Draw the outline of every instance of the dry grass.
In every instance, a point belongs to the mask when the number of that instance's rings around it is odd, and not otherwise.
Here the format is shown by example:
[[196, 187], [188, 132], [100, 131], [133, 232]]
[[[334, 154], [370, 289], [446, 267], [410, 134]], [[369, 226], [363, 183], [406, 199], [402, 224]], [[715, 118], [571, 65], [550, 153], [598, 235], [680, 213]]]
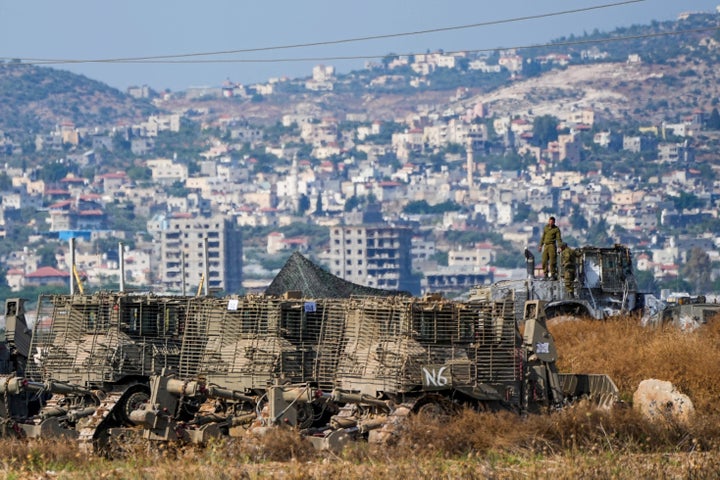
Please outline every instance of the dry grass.
[[260, 438], [225, 439], [203, 448], [158, 449], [141, 442], [127, 442], [125, 459], [112, 461], [80, 454], [73, 443], [0, 440], [0, 476], [6, 478], [151, 478], [156, 479], [239, 478], [255, 479], [272, 478], [295, 479], [336, 477], [346, 479], [375, 478], [445, 478], [450, 479], [501, 478], [720, 478], [720, 408], [716, 404], [714, 367], [720, 363], [720, 321], [689, 335], [672, 329], [649, 330], [637, 326], [634, 318], [608, 322], [582, 321], [561, 323], [551, 327], [559, 348], [561, 371], [610, 374], [628, 401], [641, 379], [654, 378], [671, 381], [694, 401], [698, 414], [686, 425], [650, 422], [628, 406], [603, 412], [581, 405], [550, 414], [521, 417], [508, 412], [479, 414], [468, 410], [451, 420], [442, 423], [414, 416], [396, 444], [382, 448], [364, 443], [352, 444], [339, 454], [315, 451], [291, 431], [274, 430]]
[[633, 393], [642, 380], [653, 378], [672, 382], [677, 388], [691, 398], [698, 413], [720, 415], [716, 383], [716, 366], [720, 364], [720, 321], [714, 321], [693, 332], [680, 332], [671, 326], [655, 329], [640, 327], [636, 318], [628, 317], [623, 319], [600, 322], [589, 320], [560, 323], [551, 327], [558, 349], [560, 371], [583, 373], [605, 373], [614, 379], [625, 401], [631, 401]]

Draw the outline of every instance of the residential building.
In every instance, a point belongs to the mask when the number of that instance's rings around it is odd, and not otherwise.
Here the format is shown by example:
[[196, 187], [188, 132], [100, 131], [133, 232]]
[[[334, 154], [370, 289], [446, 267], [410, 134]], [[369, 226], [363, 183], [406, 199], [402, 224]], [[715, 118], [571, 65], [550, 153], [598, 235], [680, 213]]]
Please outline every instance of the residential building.
[[[199, 287], [207, 268], [208, 276], [207, 280], [209, 289], [231, 293], [236, 293], [241, 289], [242, 273], [242, 234], [236, 223], [229, 219], [221, 216], [207, 218], [182, 214], [150, 222], [149, 227], [159, 243], [160, 255], [159, 282], [168, 292], [180, 292]], [[205, 258], [205, 244], [207, 240], [207, 258]]]
[[354, 283], [382, 289], [408, 291], [414, 294], [419, 294], [419, 281], [412, 276], [411, 242], [412, 234], [411, 228], [389, 225], [382, 222], [380, 218], [372, 218], [376, 212], [371, 211], [361, 216], [362, 220], [374, 220], [370, 222], [359, 222], [342, 226], [337, 226], [330, 229], [330, 239], [329, 266], [332, 274]]
[[146, 166], [151, 169], [153, 181], [165, 185], [170, 185], [176, 182], [185, 182], [188, 177], [188, 169], [187, 165], [177, 163], [170, 159], [162, 158], [147, 160]]
[[23, 286], [28, 287], [61, 286], [65, 286], [69, 287], [69, 280], [70, 276], [68, 272], [61, 271], [49, 266], [44, 266], [33, 272], [26, 274], [23, 282]]

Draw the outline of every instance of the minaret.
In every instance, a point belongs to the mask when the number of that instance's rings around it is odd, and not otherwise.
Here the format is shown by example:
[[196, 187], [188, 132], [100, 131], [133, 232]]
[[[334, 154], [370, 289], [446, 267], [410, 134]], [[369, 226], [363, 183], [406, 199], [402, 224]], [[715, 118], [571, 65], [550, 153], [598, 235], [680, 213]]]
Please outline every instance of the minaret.
[[472, 137], [468, 135], [467, 140], [466, 150], [467, 156], [466, 164], [467, 172], [467, 178], [468, 188], [471, 189], [473, 188], [474, 159], [473, 154], [473, 144]]

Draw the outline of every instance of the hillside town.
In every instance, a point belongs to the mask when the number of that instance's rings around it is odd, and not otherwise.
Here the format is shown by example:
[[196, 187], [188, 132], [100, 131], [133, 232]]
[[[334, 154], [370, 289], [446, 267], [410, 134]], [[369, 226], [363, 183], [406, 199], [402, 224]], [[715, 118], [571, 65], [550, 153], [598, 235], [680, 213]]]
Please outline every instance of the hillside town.
[[[194, 290], [204, 282], [216, 292], [262, 291], [275, 273], [258, 258], [286, 258], [296, 251], [309, 255], [335, 275], [366, 286], [409, 291], [415, 294], [434, 292], [461, 294], [472, 286], [525, 275], [523, 250], [535, 251], [546, 217], [554, 216], [569, 245], [626, 243], [633, 251], [636, 268], [653, 288], [672, 285], [682, 277], [682, 267], [701, 251], [709, 274], [689, 286], [706, 292], [720, 273], [717, 161], [708, 146], [717, 138], [718, 113], [711, 95], [699, 106], [679, 111], [661, 121], [624, 127], [601, 99], [561, 103], [554, 110], [521, 108], [461, 86], [451, 90], [443, 104], [417, 105], [412, 113], [390, 119], [376, 117], [373, 111], [329, 112], [313, 100], [288, 104], [275, 123], [256, 124], [240, 116], [203, 107], [204, 102], [263, 102], [288, 86], [319, 98], [360, 75], [336, 75], [333, 66], [317, 65], [308, 79], [274, 79], [265, 84], [245, 86], [227, 80], [221, 87], [157, 93], [145, 86], [128, 88], [128, 96], [149, 100], [162, 111], [132, 125], [83, 125], [60, 118], [55, 129], [35, 136], [34, 150], [60, 166], [65, 175], [53, 182], [43, 178], [40, 167], [13, 167], [23, 150], [7, 135], [0, 135], [9, 182], [0, 194], [0, 224], [4, 236], [13, 223], [27, 226], [28, 240], [0, 260], [11, 291], [31, 286], [68, 285], [72, 272], [68, 240], [78, 239], [74, 260], [81, 282], [95, 289], [118, 281], [121, 256], [127, 281], [136, 287], [176, 293]], [[528, 63], [549, 71], [569, 69], [570, 56], [558, 53], [529, 58], [510, 50], [493, 59], [477, 55], [437, 52], [411, 57], [393, 56], [381, 65], [367, 64], [367, 71], [377, 71], [365, 88], [401, 85], [421, 89], [437, 71], [461, 69], [487, 75], [506, 75], [509, 83], [523, 81]], [[203, 149], [197, 158], [157, 155], [156, 142], [165, 135], [179, 135], [189, 129], [202, 131]], [[124, 148], [142, 173], [102, 167]], [[132, 219], [144, 219], [144, 229], [118, 228], [118, 214], [130, 211]], [[642, 53], [632, 52], [611, 68], [635, 69], [643, 64]], [[582, 52], [583, 61], [605, 62], [608, 53], [594, 46]], [[44, 264], [40, 249], [52, 241], [57, 265]], [[44, 214], [44, 223], [22, 217], [28, 208]], [[106, 247], [118, 243], [122, 256]], [[608, 169], [608, 158], [618, 159]]]

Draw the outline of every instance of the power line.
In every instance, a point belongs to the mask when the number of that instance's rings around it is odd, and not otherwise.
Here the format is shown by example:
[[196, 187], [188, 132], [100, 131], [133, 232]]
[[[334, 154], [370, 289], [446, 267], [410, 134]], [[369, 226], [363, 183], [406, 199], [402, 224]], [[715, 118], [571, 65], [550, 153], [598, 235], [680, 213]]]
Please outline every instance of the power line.
[[[609, 43], [613, 43], [625, 41], [706, 32], [720, 30], [718, 26], [693, 29], [652, 33], [594, 39], [589, 39], [526, 45], [447, 51], [443, 52], [448, 55], [464, 53], [482, 53], [554, 47]], [[340, 60], [369, 60], [383, 58], [389, 54], [380, 55], [358, 55], [311, 57], [299, 57], [268, 59], [199, 59], [176, 60], [172, 59], [146, 60], [121, 60], [105, 61], [105, 63], [130, 64], [186, 64], [263, 63], [322, 62]], [[39, 61], [23, 62], [23, 64], [40, 65], [83, 63], [79, 61], [47, 60], [49, 61]], [[393, 56], [411, 56], [418, 55], [418, 53], [406, 53], [402, 54], [393, 54]]]
[[[581, 8], [489, 21], [470, 24], [406, 32], [366, 36], [335, 40], [262, 47], [241, 49], [168, 55], [133, 57], [124, 57], [101, 59], [68, 59], [34, 58], [0, 57], [5, 60], [20, 60], [24, 63], [37, 64], [105, 63], [166, 63], [154, 61], [159, 60], [169, 60], [193, 57], [225, 55], [243, 53], [250, 53], [333, 45], [420, 35], [499, 25], [593, 11], [643, 2], [648, 0], [625, 0], [622, 1]], [[302, 61], [300, 60], [280, 60], [284, 61]], [[369, 58], [377, 58], [376, 55]]]

